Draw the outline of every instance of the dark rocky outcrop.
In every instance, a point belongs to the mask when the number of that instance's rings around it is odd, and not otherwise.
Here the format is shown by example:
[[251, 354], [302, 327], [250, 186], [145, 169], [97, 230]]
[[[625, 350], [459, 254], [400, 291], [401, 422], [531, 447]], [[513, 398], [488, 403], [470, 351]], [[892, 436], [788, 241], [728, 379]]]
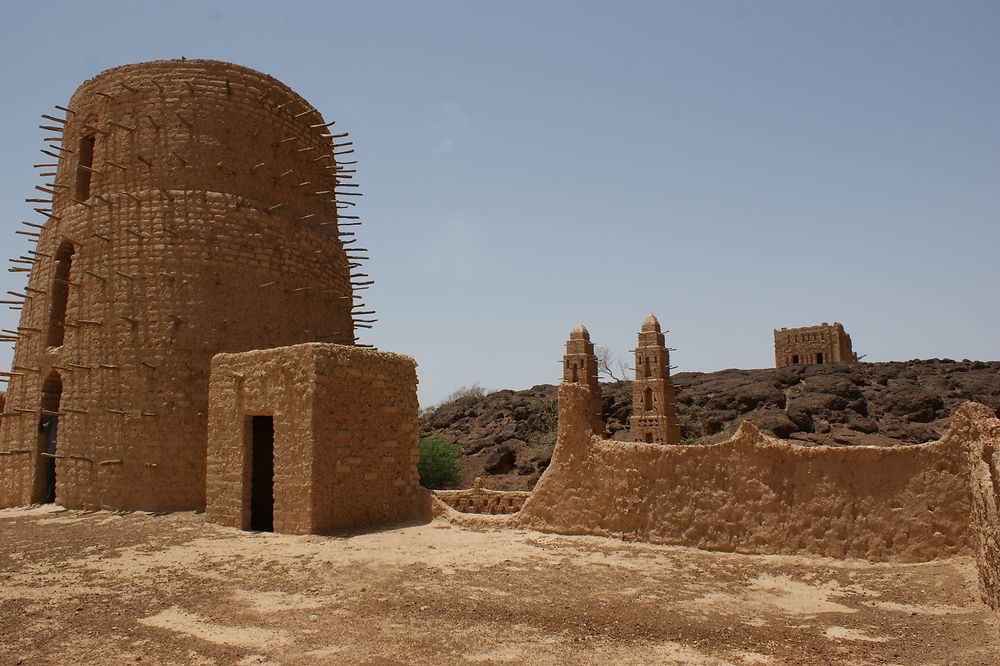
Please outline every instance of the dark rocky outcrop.
[[[706, 443], [726, 438], [745, 419], [777, 437], [795, 439], [807, 444], [892, 446], [933, 441], [944, 432], [956, 407], [968, 400], [981, 402], [1000, 414], [1000, 362], [960, 361], [934, 359], [856, 365], [793, 366], [775, 369], [744, 370], [732, 369], [709, 373], [679, 373], [673, 377], [677, 398], [677, 410], [685, 443]], [[530, 490], [550, 460], [556, 432], [556, 386], [542, 385], [521, 391], [500, 390], [481, 398], [467, 397], [427, 410], [421, 418], [421, 435], [435, 435], [463, 445], [461, 486], [468, 487], [476, 476], [485, 477], [488, 487]], [[627, 383], [602, 384], [604, 415], [608, 438], [627, 439], [631, 404], [631, 386]]]

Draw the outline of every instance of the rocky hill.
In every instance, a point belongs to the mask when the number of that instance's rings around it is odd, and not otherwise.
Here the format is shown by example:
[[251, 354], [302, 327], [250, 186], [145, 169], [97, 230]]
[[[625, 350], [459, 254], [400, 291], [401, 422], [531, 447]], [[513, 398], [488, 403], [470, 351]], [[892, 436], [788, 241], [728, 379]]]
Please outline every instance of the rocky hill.
[[[970, 399], [987, 405], [1000, 415], [1000, 362], [960, 361], [933, 359], [856, 365], [804, 365], [775, 369], [743, 370], [732, 369], [709, 373], [680, 373], [673, 376], [684, 443], [697, 444], [716, 442], [728, 437], [744, 418], [780, 438], [797, 440], [804, 444], [893, 446], [934, 441], [944, 432], [956, 407]], [[476, 477], [483, 477], [486, 486], [501, 489], [531, 489], [548, 464], [555, 441], [557, 418], [556, 385], [540, 385], [523, 391], [499, 390], [481, 397], [463, 397], [428, 410], [421, 417], [421, 436], [437, 436], [463, 445], [461, 487], [470, 486]], [[609, 437], [626, 440], [631, 409], [631, 386], [627, 383], [602, 384], [605, 419]]]

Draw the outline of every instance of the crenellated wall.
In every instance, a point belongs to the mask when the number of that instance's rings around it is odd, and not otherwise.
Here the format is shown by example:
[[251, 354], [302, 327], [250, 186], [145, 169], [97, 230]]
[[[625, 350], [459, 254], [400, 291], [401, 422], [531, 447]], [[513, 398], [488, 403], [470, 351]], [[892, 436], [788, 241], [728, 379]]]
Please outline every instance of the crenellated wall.
[[482, 488], [478, 486], [470, 489], [454, 490], [438, 490], [433, 492], [436, 497], [455, 510], [462, 513], [498, 515], [515, 514], [520, 510], [531, 493], [522, 491], [501, 491]]
[[587, 396], [578, 386], [563, 384], [559, 394], [559, 436], [551, 464], [518, 515], [517, 523], [524, 527], [567, 534], [594, 534], [717, 550], [756, 553], [806, 553], [841, 558], [862, 558], [880, 561], [919, 561], [970, 552], [976, 535], [970, 516], [973, 508], [968, 469], [969, 454], [993, 432], [997, 422], [988, 408], [969, 403], [956, 412], [951, 430], [940, 441], [925, 445], [894, 447], [805, 447], [768, 438], [747, 422], [730, 441], [704, 446], [669, 446], [592, 439], [585, 409]]

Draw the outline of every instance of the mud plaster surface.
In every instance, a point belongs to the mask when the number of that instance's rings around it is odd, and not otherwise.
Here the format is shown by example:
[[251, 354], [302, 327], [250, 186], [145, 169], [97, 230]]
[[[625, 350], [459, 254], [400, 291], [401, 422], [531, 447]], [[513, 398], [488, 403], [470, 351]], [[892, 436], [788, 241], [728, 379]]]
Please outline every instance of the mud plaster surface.
[[187, 513], [164, 515], [71, 512], [50, 506], [0, 511], [0, 663], [317, 664], [321, 663], [850, 664], [994, 664], [1000, 641], [997, 618], [978, 601], [973, 560], [961, 557], [920, 564], [876, 564], [808, 557], [735, 555], [590, 537], [569, 537], [514, 530], [477, 531], [440, 522], [354, 536], [326, 537], [250, 533], [206, 523], [202, 515]]

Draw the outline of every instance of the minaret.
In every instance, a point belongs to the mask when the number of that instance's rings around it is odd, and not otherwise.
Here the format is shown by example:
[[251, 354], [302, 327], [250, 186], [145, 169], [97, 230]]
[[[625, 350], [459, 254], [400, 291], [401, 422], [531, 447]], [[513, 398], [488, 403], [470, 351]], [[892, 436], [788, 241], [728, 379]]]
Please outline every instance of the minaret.
[[635, 379], [633, 383], [633, 410], [630, 422], [632, 441], [663, 444], [677, 444], [680, 440], [680, 429], [676, 414], [674, 390], [669, 375], [669, 353], [665, 346], [665, 339], [657, 320], [653, 314], [648, 314], [638, 335], [638, 345], [635, 351]]
[[593, 344], [590, 340], [588, 330], [581, 324], [572, 329], [569, 339], [566, 344], [566, 352], [563, 363], [563, 382], [582, 384], [587, 386], [590, 392], [590, 411], [592, 428], [595, 435], [603, 436], [605, 432], [603, 417], [601, 390], [598, 382], [597, 363]]

